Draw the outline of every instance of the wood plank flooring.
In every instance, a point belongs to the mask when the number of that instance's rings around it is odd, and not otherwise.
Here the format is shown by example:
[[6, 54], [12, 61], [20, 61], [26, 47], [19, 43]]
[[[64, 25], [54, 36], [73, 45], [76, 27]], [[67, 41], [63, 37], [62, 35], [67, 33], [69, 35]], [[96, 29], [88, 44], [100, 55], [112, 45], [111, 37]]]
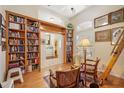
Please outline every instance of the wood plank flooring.
[[[58, 70], [62, 70], [69, 69], [71, 65], [72, 64], [59, 64], [61, 65], [57, 65], [50, 67], [40, 70], [42, 71], [40, 73], [38, 70], [32, 71], [34, 72], [27, 73], [23, 76], [24, 78], [24, 83], [20, 83], [19, 81], [15, 82], [15, 87], [18, 88], [48, 88], [48, 86], [44, 79], [42, 78], [45, 76], [49, 74], [49, 69], [52, 69], [54, 71]], [[108, 80], [106, 81], [105, 82], [103, 86], [101, 87], [106, 88], [124, 88], [124, 79], [121, 79], [113, 76], [109, 76]]]

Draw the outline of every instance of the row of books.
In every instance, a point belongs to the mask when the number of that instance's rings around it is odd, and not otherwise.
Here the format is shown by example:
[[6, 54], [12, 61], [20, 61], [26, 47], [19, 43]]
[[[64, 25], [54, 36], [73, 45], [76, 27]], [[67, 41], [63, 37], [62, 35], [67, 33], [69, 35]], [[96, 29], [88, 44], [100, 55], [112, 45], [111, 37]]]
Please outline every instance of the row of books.
[[27, 57], [28, 59], [35, 58], [38, 56], [38, 53], [28, 53]]
[[18, 24], [14, 23], [9, 23], [9, 29], [13, 29], [20, 30], [24, 30], [25, 29], [25, 25]]
[[67, 46], [67, 51], [71, 51], [72, 49], [72, 47], [71, 46]]
[[71, 37], [72, 39], [73, 35], [69, 33], [68, 33], [67, 32], [67, 37]]
[[20, 67], [19, 62], [14, 62], [16, 63], [9, 63], [8, 69], [9, 67], [9, 69], [19, 67], [19, 65]]
[[68, 30], [67, 33], [72, 33], [73, 30]]
[[12, 46], [9, 47], [10, 53], [13, 52], [23, 52], [25, 48], [23, 47], [25, 46], [13, 46], [11, 47]]
[[24, 23], [24, 18], [19, 17], [17, 16], [9, 15], [9, 21], [11, 22]]
[[67, 38], [67, 42], [72, 42], [72, 38]]
[[9, 37], [20, 37], [18, 38], [23, 37], [24, 37], [24, 34], [17, 32], [9, 31]]
[[37, 40], [27, 40], [27, 44], [30, 45], [38, 45], [39, 43], [39, 41]]
[[67, 62], [72, 62], [72, 58], [68, 57], [67, 58]]
[[38, 51], [38, 47], [28, 46], [28, 51], [33, 51], [37, 52]]
[[67, 47], [68, 46], [70, 46], [74, 43], [70, 42], [66, 42]]
[[28, 31], [34, 32], [38, 32], [39, 28], [31, 26], [29, 26], [27, 27]]
[[[8, 67], [9, 67], [9, 69], [18, 67], [22, 68], [21, 69], [22, 72], [25, 68], [24, 65], [24, 61], [16, 61], [18, 62], [14, 62], [10, 63]], [[23, 73], [24, 73], [24, 72], [23, 71]]]
[[22, 54], [10, 54], [10, 59], [9, 57], [10, 61], [15, 61], [18, 60], [16, 61], [20, 60], [24, 60], [24, 55]]
[[26, 42], [23, 40], [11, 39], [9, 39], [9, 45], [17, 45], [24, 44]]
[[27, 33], [27, 37], [30, 38], [38, 39], [38, 35], [34, 33], [33, 34], [31, 33]]

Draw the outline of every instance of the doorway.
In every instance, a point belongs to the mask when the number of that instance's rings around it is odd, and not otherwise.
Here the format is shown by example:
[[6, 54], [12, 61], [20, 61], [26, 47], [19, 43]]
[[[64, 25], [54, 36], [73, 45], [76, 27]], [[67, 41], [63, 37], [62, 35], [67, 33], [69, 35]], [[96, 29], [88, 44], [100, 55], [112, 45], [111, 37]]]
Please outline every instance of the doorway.
[[64, 49], [64, 42], [63, 35], [62, 35], [58, 33], [53, 33], [49, 32], [41, 31], [41, 37], [40, 35], [41, 39], [41, 47], [40, 45], [41, 49], [41, 54], [42, 52], [41, 61], [41, 68], [45, 68], [51, 66], [59, 64], [61, 64], [65, 61], [63, 60], [64, 58], [64, 54], [63, 56], [64, 52], [63, 53]]

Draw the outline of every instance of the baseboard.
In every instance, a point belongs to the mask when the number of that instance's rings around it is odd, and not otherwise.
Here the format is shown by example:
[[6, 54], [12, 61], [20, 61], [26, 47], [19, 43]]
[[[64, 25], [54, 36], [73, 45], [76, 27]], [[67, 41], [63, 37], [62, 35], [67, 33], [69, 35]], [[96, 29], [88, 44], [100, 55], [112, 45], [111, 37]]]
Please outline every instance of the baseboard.
[[124, 76], [116, 74], [117, 73], [111, 72], [110, 75], [123, 79], [124, 79]]
[[[123, 79], [124, 79], [124, 76], [118, 75], [117, 73], [111, 72], [110, 75]], [[98, 70], [98, 72], [105, 72], [102, 70]]]

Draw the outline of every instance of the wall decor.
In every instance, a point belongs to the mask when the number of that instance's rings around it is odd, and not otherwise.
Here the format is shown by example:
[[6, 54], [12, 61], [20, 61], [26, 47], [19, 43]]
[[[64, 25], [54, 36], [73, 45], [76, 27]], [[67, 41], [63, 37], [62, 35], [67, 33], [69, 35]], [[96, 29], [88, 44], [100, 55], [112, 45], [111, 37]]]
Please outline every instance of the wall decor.
[[1, 34], [2, 38], [6, 38], [6, 33], [5, 30], [6, 32], [5, 28], [1, 27]]
[[1, 26], [5, 26], [5, 20], [1, 13], [0, 14], [0, 26], [3, 25]]
[[41, 45], [45, 45], [45, 39], [41, 39]]
[[2, 51], [6, 51], [6, 42], [4, 41], [2, 41]]
[[108, 14], [103, 16], [102, 16], [94, 19], [94, 28], [95, 28], [107, 25], [109, 24], [109, 15]]
[[1, 34], [2, 38], [5, 38], [6, 34], [5, 30], [6, 32], [5, 21], [5, 20], [3, 16], [2, 15], [1, 13], [0, 15], [0, 26]]
[[95, 41], [98, 42], [107, 42], [111, 40], [111, 33], [110, 29], [107, 30], [95, 32]]
[[0, 28], [0, 46], [1, 44], [2, 39], [2, 35], [1, 26]]
[[122, 22], [123, 20], [124, 14], [123, 13], [123, 9], [121, 9], [116, 11], [115, 11], [111, 13], [110, 14], [110, 20], [111, 24], [118, 23], [118, 22]]
[[50, 34], [47, 34], [46, 36], [46, 40], [45, 41], [46, 45], [50, 45], [50, 38], [51, 38]]
[[113, 28], [111, 31], [111, 43], [112, 45], [116, 44], [116, 43], [124, 29], [124, 27], [119, 27], [117, 28]]

